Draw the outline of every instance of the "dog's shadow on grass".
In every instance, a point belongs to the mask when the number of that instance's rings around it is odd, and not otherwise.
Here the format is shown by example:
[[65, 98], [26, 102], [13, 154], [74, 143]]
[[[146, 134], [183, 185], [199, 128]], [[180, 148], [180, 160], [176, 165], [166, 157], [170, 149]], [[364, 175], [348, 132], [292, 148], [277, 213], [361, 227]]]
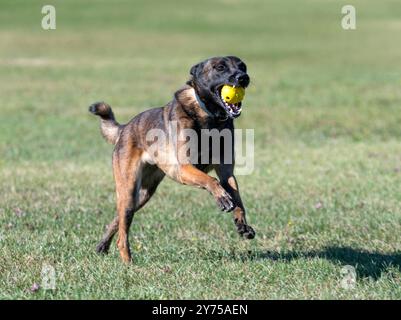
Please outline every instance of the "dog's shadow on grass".
[[235, 254], [235, 259], [250, 260], [264, 260], [264, 259], [276, 261], [291, 261], [296, 259], [309, 258], [322, 258], [343, 266], [348, 265], [355, 267], [358, 277], [369, 277], [376, 280], [381, 276], [382, 272], [386, 271], [391, 267], [401, 271], [401, 252], [386, 254], [373, 252], [369, 252], [365, 250], [346, 247], [327, 247], [321, 250], [304, 252], [300, 251], [292, 251], [283, 253], [268, 251], [251, 251]]

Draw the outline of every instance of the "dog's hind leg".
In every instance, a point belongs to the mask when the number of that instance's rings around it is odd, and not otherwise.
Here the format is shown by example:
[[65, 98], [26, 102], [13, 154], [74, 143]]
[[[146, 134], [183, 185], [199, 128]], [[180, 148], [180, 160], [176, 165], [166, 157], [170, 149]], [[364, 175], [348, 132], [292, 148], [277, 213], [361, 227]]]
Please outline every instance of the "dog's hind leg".
[[[117, 215], [109, 225], [101, 241], [97, 246], [96, 251], [99, 253], [107, 253], [111, 242], [116, 232], [120, 230], [118, 245], [119, 247], [126, 247], [124, 260], [129, 260], [129, 247], [127, 233], [133, 217], [135, 205], [134, 196], [135, 198], [135, 186], [139, 183], [137, 175], [140, 170], [140, 156], [135, 155], [135, 151], [132, 147], [130, 151], [134, 156], [128, 160], [125, 156], [120, 156], [119, 152], [122, 148], [117, 148], [113, 155], [113, 170], [116, 187], [117, 209]], [[121, 238], [126, 240], [120, 241]]]
[[124, 262], [131, 262], [131, 256], [128, 236], [130, 227], [135, 212], [141, 208], [150, 198], [156, 190], [157, 186], [164, 177], [164, 173], [155, 166], [150, 165], [142, 159], [143, 151], [129, 144], [125, 144], [122, 150], [116, 149], [113, 159], [113, 166], [116, 185], [118, 220], [118, 238], [117, 245], [119, 249], [121, 257]]
[[124, 262], [131, 262], [131, 256], [128, 237], [129, 229], [135, 212], [138, 205], [139, 192], [141, 181], [141, 158], [139, 150], [134, 150], [134, 148], [130, 147], [120, 153], [118, 151], [114, 153], [113, 160], [113, 168], [116, 187], [117, 208], [118, 220], [118, 237], [117, 244], [121, 257]]
[[97, 253], [108, 253], [109, 248], [112, 240], [115, 234], [118, 230], [118, 216], [116, 216], [113, 220], [107, 227], [107, 229], [102, 239], [99, 243], [96, 248]]
[[[152, 196], [156, 190], [158, 185], [164, 177], [164, 173], [159, 169], [155, 166], [145, 165], [142, 169], [142, 181], [141, 186], [139, 191], [138, 204], [135, 210], [138, 210], [145, 205]], [[114, 236], [117, 232], [119, 227], [119, 217], [118, 214], [108, 226], [106, 231], [102, 239], [97, 246], [96, 251], [99, 253], [107, 253], [109, 249], [112, 240]]]

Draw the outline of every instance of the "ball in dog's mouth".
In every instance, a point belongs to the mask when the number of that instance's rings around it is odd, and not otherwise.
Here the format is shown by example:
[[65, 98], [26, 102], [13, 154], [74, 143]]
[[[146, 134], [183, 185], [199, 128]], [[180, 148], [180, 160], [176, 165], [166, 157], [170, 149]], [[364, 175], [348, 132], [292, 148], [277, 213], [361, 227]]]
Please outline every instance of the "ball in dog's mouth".
[[241, 113], [242, 109], [242, 101], [245, 94], [245, 89], [241, 87], [237, 87], [228, 85], [224, 85], [219, 88], [219, 95], [222, 102], [223, 107], [230, 117], [234, 118], [238, 117]]

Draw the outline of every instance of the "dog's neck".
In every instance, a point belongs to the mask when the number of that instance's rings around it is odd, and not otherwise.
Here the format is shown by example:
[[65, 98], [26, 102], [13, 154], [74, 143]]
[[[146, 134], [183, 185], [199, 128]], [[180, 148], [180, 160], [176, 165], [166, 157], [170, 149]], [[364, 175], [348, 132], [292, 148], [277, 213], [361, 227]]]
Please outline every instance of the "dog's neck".
[[175, 99], [182, 107], [187, 114], [196, 120], [200, 120], [202, 122], [206, 122], [209, 118], [213, 118], [213, 115], [207, 110], [205, 105], [200, 99], [196, 93], [194, 88], [189, 85], [185, 85], [175, 93]]
[[192, 118], [200, 123], [202, 127], [207, 125], [208, 123], [213, 122], [223, 122], [227, 119], [217, 119], [207, 108], [205, 104], [197, 94], [193, 86], [187, 84], [180, 89], [175, 93], [175, 97], [176, 101], [180, 104], [186, 113]]

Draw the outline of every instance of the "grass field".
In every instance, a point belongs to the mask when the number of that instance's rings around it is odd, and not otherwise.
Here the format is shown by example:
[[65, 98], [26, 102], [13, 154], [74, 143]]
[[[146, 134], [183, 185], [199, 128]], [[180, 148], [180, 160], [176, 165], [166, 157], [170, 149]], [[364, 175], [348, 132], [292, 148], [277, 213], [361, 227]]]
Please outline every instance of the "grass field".
[[[85, 298], [120, 299], [218, 298], [239, 299], [401, 299], [401, 42], [401, 6], [398, 1], [353, 0], [357, 13], [357, 31], [344, 31], [341, 27], [341, 8], [347, 1], [281, 0], [160, 1], [157, 5], [152, 1], [44, 1], [1, 0], [0, 8], [0, 299], [81, 299]], [[252, 175], [238, 177], [250, 223], [258, 233], [253, 241], [240, 240], [228, 213], [219, 213], [211, 196], [205, 191], [179, 185], [166, 178], [148, 205], [135, 215], [130, 237], [135, 262], [128, 266], [122, 265], [114, 242], [109, 256], [98, 256], [94, 249], [106, 226], [115, 214], [114, 188], [111, 167], [111, 148], [100, 137], [98, 120], [87, 112], [88, 104], [103, 99], [113, 106], [118, 119], [123, 122], [145, 109], [162, 105], [170, 100], [174, 91], [186, 81], [190, 67], [205, 57], [228, 54], [238, 55], [247, 62], [252, 83], [248, 90], [243, 114], [237, 121], [237, 127], [255, 129], [255, 169]], [[54, 3], [57, 11], [57, 30], [41, 30], [41, 6]], [[41, 286], [41, 270], [45, 263], [56, 269], [56, 290], [44, 290]], [[347, 265], [356, 267], [357, 284], [348, 290], [342, 287], [342, 268]]]

